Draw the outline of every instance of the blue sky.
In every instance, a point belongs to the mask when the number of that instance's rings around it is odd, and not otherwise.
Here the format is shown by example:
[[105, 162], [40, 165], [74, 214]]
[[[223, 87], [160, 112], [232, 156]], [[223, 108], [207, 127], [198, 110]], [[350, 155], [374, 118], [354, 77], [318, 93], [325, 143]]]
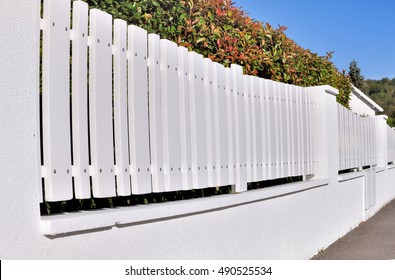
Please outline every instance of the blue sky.
[[235, 5], [243, 8], [251, 17], [263, 22], [267, 22], [273, 26], [283, 25], [288, 27], [286, 34], [301, 46], [321, 55], [329, 51], [334, 51], [332, 60], [339, 70], [347, 69], [351, 61], [355, 58], [365, 79], [380, 79], [384, 77], [395, 78], [395, 0], [333, 0], [329, 1], [297, 0], [282, 0], [278, 1], [268, 0], [235, 0]]

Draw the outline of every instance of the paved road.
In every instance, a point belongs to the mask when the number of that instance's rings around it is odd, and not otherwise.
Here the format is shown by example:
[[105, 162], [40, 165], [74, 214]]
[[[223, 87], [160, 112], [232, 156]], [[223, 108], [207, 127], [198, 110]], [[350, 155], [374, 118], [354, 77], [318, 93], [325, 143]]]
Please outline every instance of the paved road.
[[325, 250], [321, 252], [312, 258], [314, 260], [372, 260], [395, 259], [395, 200], [393, 200], [378, 212], [377, 214], [367, 221], [363, 223], [343, 237], [334, 243]]

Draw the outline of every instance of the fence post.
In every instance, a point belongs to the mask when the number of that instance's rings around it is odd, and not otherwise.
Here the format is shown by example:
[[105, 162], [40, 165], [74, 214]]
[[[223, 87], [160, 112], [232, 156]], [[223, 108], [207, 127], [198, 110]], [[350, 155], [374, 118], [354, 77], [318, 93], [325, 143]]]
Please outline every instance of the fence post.
[[0, 138], [0, 204], [4, 208], [0, 212], [0, 259], [17, 258], [21, 251], [15, 250], [15, 245], [25, 246], [24, 250], [31, 250], [31, 243], [32, 235], [37, 234], [40, 216], [39, 211], [39, 186], [41, 186], [39, 145], [40, 132], [39, 127], [39, 72], [40, 1], [3, 1], [0, 10], [1, 41], [0, 48], [0, 125], [1, 129]]
[[386, 168], [388, 164], [388, 141], [387, 132], [388, 134], [386, 121], [388, 117], [389, 116], [383, 115], [382, 115], [375, 116], [376, 131], [375, 136], [376, 137], [377, 167], [382, 167]]
[[329, 86], [315, 86], [308, 89], [312, 91], [312, 96], [316, 103], [316, 110], [314, 123], [315, 123], [313, 134], [313, 141], [315, 142], [316, 152], [316, 170], [314, 174], [314, 178], [319, 179], [325, 179], [337, 180], [339, 165], [339, 143], [338, 120], [338, 105], [336, 101], [336, 97], [338, 93], [338, 90]]

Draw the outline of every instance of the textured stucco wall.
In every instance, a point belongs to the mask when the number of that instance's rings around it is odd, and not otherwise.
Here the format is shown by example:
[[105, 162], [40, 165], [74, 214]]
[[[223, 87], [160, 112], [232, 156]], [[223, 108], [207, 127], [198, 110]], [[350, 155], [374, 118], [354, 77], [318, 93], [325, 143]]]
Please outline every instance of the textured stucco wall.
[[395, 197], [395, 187], [393, 181], [394, 183], [395, 173], [395, 168], [389, 168], [391, 169], [385, 170], [386, 171], [376, 173], [376, 203], [373, 208], [374, 213], [375, 213], [380, 210], [383, 206], [389, 202], [390, 202], [391, 198]]
[[38, 39], [39, 25], [38, 17], [39, 13], [39, 1], [31, 0], [20, 0], [16, 1], [2, 1], [0, 12], [0, 108], [0, 203], [1, 207], [0, 214], [0, 257], [10, 256], [21, 258], [29, 256], [25, 249], [38, 238], [31, 233], [39, 231], [39, 211], [37, 207], [39, 199], [38, 186], [39, 186], [38, 139], [38, 91], [39, 43]]
[[362, 199], [354, 199], [361, 196], [361, 179], [336, 186], [325, 186], [295, 194], [239, 206], [227, 209], [179, 218], [91, 232], [52, 239], [43, 236], [34, 229], [35, 220], [24, 225], [30, 225], [22, 235], [30, 236], [29, 242], [22, 244], [12, 241], [16, 250], [0, 252], [1, 258], [86, 259], [306, 259], [318, 252], [318, 250], [327, 246], [360, 222]]

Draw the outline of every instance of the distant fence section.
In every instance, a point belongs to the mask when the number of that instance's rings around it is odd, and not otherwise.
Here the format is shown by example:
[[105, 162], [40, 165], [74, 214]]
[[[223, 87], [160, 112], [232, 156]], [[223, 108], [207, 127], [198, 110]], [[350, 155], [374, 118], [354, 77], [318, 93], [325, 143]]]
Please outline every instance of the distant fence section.
[[388, 154], [388, 163], [395, 163], [395, 130], [392, 128], [388, 126], [387, 127], [387, 136]]
[[[317, 162], [314, 135], [316, 104], [314, 95], [305, 88], [280, 83], [243, 74], [240, 66], [225, 67], [173, 43], [136, 26], [131, 25], [97, 9], [90, 10], [84, 1], [74, 1], [71, 5], [69, 0], [45, 0], [42, 24], [42, 151], [43, 201], [57, 201], [95, 197], [108, 197], [234, 185], [236, 193], [247, 190], [247, 183], [284, 177], [314, 174]], [[374, 153], [365, 154], [360, 144], [361, 160], [369, 160]], [[370, 122], [361, 121], [361, 129], [370, 129]]]
[[338, 116], [339, 138], [339, 170], [344, 170], [348, 169], [361, 168], [365, 166], [374, 166], [377, 164], [376, 139], [376, 117], [362, 117], [346, 108], [340, 104], [338, 104]]

